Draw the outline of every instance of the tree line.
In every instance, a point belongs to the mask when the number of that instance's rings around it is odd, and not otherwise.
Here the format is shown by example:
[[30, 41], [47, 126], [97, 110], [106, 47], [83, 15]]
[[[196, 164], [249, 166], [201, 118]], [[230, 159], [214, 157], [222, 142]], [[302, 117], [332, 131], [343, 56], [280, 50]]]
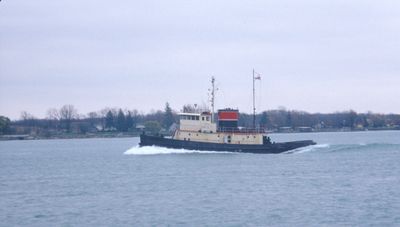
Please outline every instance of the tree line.
[[[130, 110], [119, 108], [105, 108], [85, 114], [79, 114], [77, 109], [72, 105], [65, 105], [60, 108], [50, 108], [47, 112], [45, 118], [40, 119], [25, 111], [21, 112], [21, 118], [15, 121], [11, 121], [6, 117], [0, 115], [0, 134], [33, 134], [46, 135], [50, 136], [54, 134], [67, 133], [76, 133], [80, 134], [106, 132], [130, 133], [136, 133], [146, 130], [155, 133], [162, 131], [167, 132], [173, 129], [174, 123], [179, 123], [177, 112], [172, 109], [168, 103], [166, 103], [164, 109], [145, 114], [140, 112], [135, 109]], [[264, 111], [256, 115], [256, 127], [274, 131], [279, 131], [282, 127], [294, 130], [303, 127], [308, 127], [317, 131], [345, 129], [352, 130], [399, 129], [400, 121], [400, 115], [396, 114], [358, 113], [352, 110], [325, 114], [319, 113], [310, 113], [302, 111], [292, 110], [288, 110], [284, 108], [281, 109]], [[240, 113], [239, 126], [244, 127], [253, 127], [253, 115], [245, 113]], [[186, 112], [198, 111], [197, 106], [189, 105], [184, 105], [181, 111]]]
[[[308, 127], [317, 130], [326, 130], [345, 129], [349, 130], [384, 129], [399, 129], [400, 121], [400, 114], [379, 114], [370, 112], [366, 113], [358, 113], [352, 110], [332, 113], [310, 113], [302, 111], [288, 110], [281, 108], [282, 109], [275, 110], [263, 111], [261, 114], [255, 115], [258, 123], [258, 127], [269, 129], [277, 129], [284, 127], [295, 129], [301, 127]], [[252, 115], [241, 113], [239, 121], [239, 125], [248, 126], [252, 125]]]
[[163, 129], [167, 129], [177, 121], [177, 115], [172, 109], [168, 103], [166, 103], [164, 111], [159, 110], [146, 114], [140, 113], [135, 109], [131, 110], [119, 108], [104, 108], [98, 111], [90, 112], [84, 115], [78, 113], [78, 110], [72, 105], [65, 105], [60, 108], [51, 108], [47, 110], [45, 118], [40, 119], [25, 111], [21, 112], [21, 116], [19, 120], [11, 121], [6, 117], [0, 115], [0, 134], [46, 134], [50, 136], [53, 134], [68, 133], [77, 133], [79, 134], [105, 132], [119, 132], [123, 133], [136, 132], [140, 132], [145, 129], [149, 130], [153, 132], [158, 132]]

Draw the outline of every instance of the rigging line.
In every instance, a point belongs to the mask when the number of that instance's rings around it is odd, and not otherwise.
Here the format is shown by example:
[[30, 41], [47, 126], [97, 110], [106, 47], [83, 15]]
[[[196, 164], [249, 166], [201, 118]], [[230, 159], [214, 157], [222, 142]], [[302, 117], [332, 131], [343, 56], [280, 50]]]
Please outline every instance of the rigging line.
[[262, 101], [262, 92], [263, 94], [262, 86], [262, 82], [260, 79], [259, 84], [259, 92], [258, 103], [258, 107], [257, 107], [259, 111], [257, 112], [261, 113], [263, 110], [261, 109]]

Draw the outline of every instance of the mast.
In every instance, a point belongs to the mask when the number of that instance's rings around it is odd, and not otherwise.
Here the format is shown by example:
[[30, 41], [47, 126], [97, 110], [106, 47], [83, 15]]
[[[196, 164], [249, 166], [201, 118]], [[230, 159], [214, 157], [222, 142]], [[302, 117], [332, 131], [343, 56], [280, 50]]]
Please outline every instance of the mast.
[[253, 75], [252, 73], [253, 77], [253, 127], [255, 130], [256, 126], [256, 114], [255, 99], [255, 71], [253, 67]]
[[211, 101], [210, 99], [211, 103], [212, 110], [211, 115], [211, 120], [212, 124], [214, 121], [214, 113], [215, 97], [215, 79], [213, 75], [211, 78], [211, 85], [212, 83], [211, 92]]

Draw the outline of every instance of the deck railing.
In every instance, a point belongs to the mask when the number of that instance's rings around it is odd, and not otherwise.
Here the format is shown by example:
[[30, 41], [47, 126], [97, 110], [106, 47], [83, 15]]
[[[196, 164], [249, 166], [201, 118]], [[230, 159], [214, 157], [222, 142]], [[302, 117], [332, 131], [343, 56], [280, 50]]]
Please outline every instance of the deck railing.
[[262, 128], [235, 128], [221, 127], [223, 128], [218, 128], [217, 132], [232, 133], [258, 133], [256, 134], [266, 133], [266, 129]]

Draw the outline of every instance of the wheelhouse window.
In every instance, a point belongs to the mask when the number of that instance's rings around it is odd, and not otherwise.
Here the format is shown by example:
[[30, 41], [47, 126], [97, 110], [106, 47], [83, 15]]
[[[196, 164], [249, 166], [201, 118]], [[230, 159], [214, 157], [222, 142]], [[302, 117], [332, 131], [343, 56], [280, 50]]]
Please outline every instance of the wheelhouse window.
[[180, 118], [182, 120], [194, 120], [192, 121], [196, 120], [199, 121], [200, 120], [200, 116], [196, 116], [186, 115], [181, 115]]

